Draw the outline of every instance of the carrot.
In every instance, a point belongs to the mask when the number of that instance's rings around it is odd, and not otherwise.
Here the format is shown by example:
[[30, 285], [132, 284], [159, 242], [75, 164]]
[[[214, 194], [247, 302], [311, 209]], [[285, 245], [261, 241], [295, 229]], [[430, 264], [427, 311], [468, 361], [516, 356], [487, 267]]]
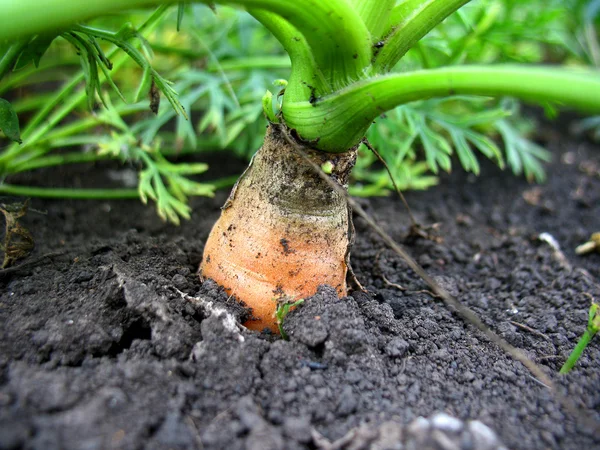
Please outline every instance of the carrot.
[[[233, 190], [207, 240], [200, 269], [201, 279], [211, 278], [224, 287], [227, 293], [234, 296], [253, 309], [253, 318], [245, 324], [250, 328], [260, 330], [267, 327], [277, 332], [275, 315], [277, 300], [305, 298], [315, 293], [319, 285], [326, 284], [335, 287], [341, 296], [346, 294], [346, 277], [349, 248], [353, 233], [346, 201], [317, 175], [312, 167], [294, 150], [283, 126], [272, 124], [269, 128], [263, 145]], [[320, 165], [327, 163], [332, 169], [331, 176], [343, 185], [347, 184], [349, 173], [355, 162], [356, 150], [336, 155], [305, 149], [311, 160]]]
[[[262, 99], [265, 116], [284, 125], [271, 125], [261, 150], [232, 193], [206, 244], [200, 276], [213, 278], [231, 293], [252, 307], [257, 320], [249, 324], [252, 328], [275, 327], [276, 299], [296, 300], [313, 294], [320, 284], [332, 284], [341, 295], [347, 293], [345, 280], [352, 228], [344, 197], [322, 180], [289, 142], [288, 129], [315, 150], [305, 149], [315, 163], [331, 169], [331, 176], [345, 186], [356, 157], [356, 146], [362, 141], [373, 121], [387, 111], [413, 101], [452, 96], [510, 96], [537, 103], [569, 106], [592, 113], [600, 112], [600, 79], [596, 70], [574, 70], [564, 67], [533, 67], [522, 65], [487, 65], [455, 66], [451, 58], [434, 58], [431, 69], [395, 72], [396, 65], [420, 39], [470, 0], [401, 1], [389, 0], [215, 0], [244, 7], [277, 38], [290, 57], [291, 69], [287, 82], [274, 99], [268, 90]], [[99, 91], [97, 68], [110, 65], [100, 50], [83, 42], [105, 39], [123, 50], [142, 67], [180, 115], [186, 115], [173, 90], [128, 41], [130, 34], [71, 24], [121, 8], [141, 6], [149, 0], [97, 0], [93, 2], [75, 2], [67, 0], [45, 0], [43, 11], [35, 2], [0, 0], [2, 16], [12, 18], [0, 27], [0, 42], [11, 43], [0, 63], [0, 77], [15, 67], [27, 44], [37, 45], [31, 36], [64, 28], [60, 35], [90, 57], [82, 59], [87, 65], [88, 93]], [[142, 148], [133, 153], [149, 167], [140, 174], [139, 193], [142, 199], [156, 199], [159, 213], [175, 222], [190, 215], [184, 201], [186, 196], [208, 194], [211, 190], [182, 176], [202, 170], [204, 165], [175, 168], [169, 164], [160, 165]], [[401, 128], [414, 129], [409, 144], [421, 142], [434, 173], [441, 159], [433, 154], [444, 154], [444, 162], [455, 149], [467, 170], [478, 170], [471, 146], [501, 162], [501, 152], [487, 137], [470, 132], [471, 120], [450, 124], [458, 130], [449, 139], [430, 130], [424, 115], [417, 120], [408, 120]], [[540, 175], [537, 158], [525, 157], [514, 131], [495, 114], [480, 116], [494, 124], [506, 143], [514, 171]], [[35, 139], [49, 130], [44, 119], [52, 108], [42, 108], [29, 127], [28, 149], [35, 147]], [[15, 143], [0, 154], [0, 166], [18, 170], [23, 148]], [[56, 190], [2, 185], [0, 191], [31, 195], [57, 196]], [[75, 84], [69, 82], [52, 104], [58, 104]], [[160, 7], [141, 29], [147, 29], [165, 10]], [[407, 162], [402, 149], [395, 163]], [[22, 164], [36, 166], [34, 155]], [[71, 105], [79, 103], [79, 94], [73, 94]], [[10, 127], [15, 128], [15, 115], [10, 113]], [[161, 179], [168, 179], [168, 189]]]

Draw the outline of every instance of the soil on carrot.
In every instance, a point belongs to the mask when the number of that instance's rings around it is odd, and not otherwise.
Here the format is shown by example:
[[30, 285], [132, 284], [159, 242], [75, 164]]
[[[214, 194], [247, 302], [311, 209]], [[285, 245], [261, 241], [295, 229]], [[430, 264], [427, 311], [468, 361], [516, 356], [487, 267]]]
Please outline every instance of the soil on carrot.
[[[499, 445], [480, 423], [487, 425], [508, 449], [588, 449], [600, 447], [600, 437], [575, 419], [529, 372], [426, 291], [428, 287], [357, 218], [357, 241], [352, 254], [353, 267], [368, 292], [340, 299], [327, 287], [288, 315], [285, 325], [289, 341], [239, 328], [232, 319], [242, 320], [247, 312], [210, 282], [200, 285], [196, 273], [204, 243], [227, 193], [222, 191], [213, 199], [194, 199], [192, 220], [177, 228], [161, 223], [152, 209], [136, 202], [32, 201], [24, 224], [35, 237], [36, 248], [30, 259], [59, 252], [19, 271], [0, 274], [0, 449], [193, 449], [436, 448], [493, 449]], [[399, 201], [391, 199], [360, 200], [366, 208], [443, 285], [482, 317], [486, 324], [533, 359], [557, 380], [559, 390], [573, 400], [583, 415], [600, 422], [600, 342], [593, 341], [569, 376], [558, 377], [558, 370], [585, 329], [591, 298], [600, 299], [600, 253], [577, 257], [573, 249], [600, 228], [600, 146], [544, 129], [540, 133], [555, 156], [545, 185], [535, 187], [485, 163], [479, 179], [458, 170], [431, 191], [406, 195], [415, 215], [424, 224], [438, 223], [441, 241], [405, 239], [410, 223]], [[86, 185], [107, 174], [88, 166], [42, 172], [27, 181], [41, 184]], [[443, 412], [464, 422], [440, 416], [429, 422], [414, 420]], [[560, 251], [550, 245], [550, 235], [560, 246]]]

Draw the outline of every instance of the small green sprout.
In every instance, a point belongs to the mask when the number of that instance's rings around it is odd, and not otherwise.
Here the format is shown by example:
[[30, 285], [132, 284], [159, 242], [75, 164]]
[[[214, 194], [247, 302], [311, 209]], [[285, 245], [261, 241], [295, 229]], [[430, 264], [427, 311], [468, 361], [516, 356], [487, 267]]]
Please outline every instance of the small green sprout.
[[273, 99], [273, 95], [271, 91], [267, 90], [263, 96], [262, 101], [263, 111], [265, 116], [269, 122], [274, 123], [280, 123], [274, 110], [272, 101]]
[[281, 335], [284, 340], [289, 340], [287, 335], [283, 329], [283, 325], [285, 318], [292, 309], [300, 305], [304, 302], [304, 299], [301, 299], [294, 301], [291, 299], [284, 297], [277, 300], [277, 306], [275, 314], [278, 328]]
[[331, 174], [334, 168], [334, 164], [330, 161], [327, 161], [321, 165], [321, 169], [322, 169], [324, 173], [329, 174], [327, 175]]
[[600, 329], [600, 318], [599, 305], [593, 302], [590, 308], [587, 328], [569, 357], [560, 370], [559, 374], [566, 374], [572, 369], [591, 340]]

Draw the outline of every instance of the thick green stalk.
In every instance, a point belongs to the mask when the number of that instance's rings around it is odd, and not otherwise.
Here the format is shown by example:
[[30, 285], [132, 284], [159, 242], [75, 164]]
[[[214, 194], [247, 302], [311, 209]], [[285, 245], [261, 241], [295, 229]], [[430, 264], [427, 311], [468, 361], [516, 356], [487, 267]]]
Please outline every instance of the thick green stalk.
[[376, 73], [388, 73], [408, 50], [414, 46], [417, 42], [448, 16], [471, 0], [406, 0], [395, 7], [391, 17], [389, 32], [384, 38], [384, 45], [378, 52], [373, 63]]
[[0, 7], [1, 14], [0, 21], [0, 42], [13, 40], [20, 37], [32, 35], [47, 31], [57, 31], [65, 28], [72, 24], [96, 17], [129, 9], [154, 5], [161, 3], [167, 3], [167, 1], [160, 2], [155, 0], [98, 0], [90, 1], [52, 0], [0, 0]]
[[289, 23], [277, 15], [267, 11], [261, 10], [249, 10], [250, 14], [256, 18], [259, 22], [269, 30], [282, 45], [289, 56], [292, 66], [291, 73], [286, 91], [286, 98], [297, 101], [311, 98], [311, 88], [323, 95], [332, 91], [327, 81], [318, 67], [312, 53], [309, 45], [303, 35], [294, 27]]
[[362, 138], [374, 119], [386, 111], [402, 104], [417, 100], [454, 95], [511, 96], [532, 102], [553, 103], [591, 112], [600, 112], [600, 73], [596, 71], [575, 71], [562, 68], [521, 66], [464, 66], [418, 71], [409, 73], [388, 75], [359, 82], [334, 94], [319, 99], [315, 102], [283, 103], [283, 117], [288, 127], [295, 129], [303, 139], [315, 142], [314, 147], [329, 152], [343, 152], [357, 144]]
[[383, 33], [389, 17], [397, 0], [349, 0], [349, 2], [364, 22], [372, 37], [372, 41]]
[[[370, 35], [364, 23], [353, 8], [349, 5], [347, 0], [221, 0], [220, 3], [270, 11], [280, 16], [291, 24], [303, 34], [310, 46], [316, 62], [336, 90], [353, 81], [364, 78], [364, 70], [369, 66], [371, 57], [371, 46]], [[176, 0], [95, 0], [91, 2], [76, 2], [69, 0], [37, 0], [34, 5], [27, 1], [0, 0], [0, 9], [3, 18], [0, 22], [0, 42], [48, 30], [64, 28], [74, 23], [98, 16], [128, 9], [162, 3], [172, 3]], [[214, 3], [208, 0], [201, 0], [206, 3]]]
[[370, 65], [371, 53], [371, 45], [370, 34], [364, 23], [353, 8], [344, 0], [224, 0], [223, 3], [235, 4], [247, 7], [267, 10], [280, 16], [300, 31], [310, 46], [312, 54], [318, 66], [334, 89], [338, 89], [356, 80], [364, 78], [364, 70]]

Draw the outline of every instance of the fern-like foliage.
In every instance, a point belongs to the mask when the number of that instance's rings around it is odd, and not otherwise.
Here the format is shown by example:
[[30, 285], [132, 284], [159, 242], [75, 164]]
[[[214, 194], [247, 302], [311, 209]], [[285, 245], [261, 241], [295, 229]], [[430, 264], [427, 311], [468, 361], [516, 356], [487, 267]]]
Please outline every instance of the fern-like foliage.
[[[0, 86], [5, 122], [0, 124], [6, 136], [24, 140], [22, 145], [12, 144], [0, 153], [0, 177], [40, 167], [107, 158], [125, 161], [138, 169], [138, 192], [143, 201], [155, 200], [160, 216], [173, 222], [190, 216], [186, 198], [195, 195], [212, 195], [212, 185], [195, 182], [195, 175], [205, 170], [205, 165], [174, 164], [177, 155], [227, 149], [247, 158], [261, 145], [266, 123], [262, 113], [262, 97], [276, 79], [289, 76], [289, 60], [278, 42], [248, 14], [221, 6], [215, 13], [205, 6], [181, 0], [176, 7], [161, 6], [151, 16], [164, 19], [150, 29], [146, 25], [115, 27], [114, 23], [123, 23], [123, 17], [102, 19], [89, 26], [80, 25], [49, 35], [39, 35], [19, 44], [20, 52]], [[477, 175], [482, 156], [535, 182], [544, 180], [543, 163], [550, 158], [547, 152], [526, 138], [528, 129], [514, 101], [467, 97], [454, 97], [408, 104], [386, 114], [369, 131], [368, 138], [386, 160], [400, 189], [425, 189], [437, 183], [440, 171], [449, 171], [457, 164]], [[467, 4], [424, 37], [398, 64], [396, 71], [439, 67], [462, 63], [539, 62], [557, 61], [599, 65], [598, 30], [600, 0], [480, 0]], [[356, 195], [383, 195], [393, 189], [388, 176], [372, 153], [361, 147], [351, 192]], [[37, 83], [62, 82], [67, 72], [71, 80], [57, 93], [44, 93]], [[580, 128], [600, 136], [600, 123], [596, 117], [582, 121]], [[16, 100], [5, 95], [17, 86], [32, 94]], [[19, 134], [17, 115], [33, 117]], [[0, 61], [11, 49], [0, 44]], [[126, 17], [132, 23], [140, 23], [141, 17], [132, 14]], [[34, 71], [38, 65], [46, 70]]]
[[180, 163], [176, 164], [168, 161], [162, 153], [160, 140], [155, 140], [153, 146], [149, 146], [142, 143], [124, 126], [120, 132], [114, 131], [104, 139], [98, 142], [98, 154], [120, 159], [124, 162], [132, 163], [140, 167], [139, 174], [138, 192], [142, 202], [147, 203], [149, 199], [155, 202], [158, 214], [163, 220], [167, 220], [175, 224], [180, 224], [180, 218], [189, 219], [191, 210], [188, 204], [188, 196], [214, 196], [214, 186], [208, 183], [201, 183], [189, 178], [191, 176], [201, 174], [208, 170], [208, 165], [203, 163]]
[[[456, 156], [463, 168], [477, 175], [481, 171], [477, 155], [479, 153], [495, 162], [502, 168], [507, 164], [517, 176], [524, 173], [529, 180], [540, 182], [544, 180], [544, 173], [541, 161], [549, 161], [549, 153], [523, 137], [524, 130], [517, 130], [513, 116], [516, 110], [513, 102], [499, 102], [477, 97], [455, 97], [422, 101], [402, 106], [386, 115], [369, 132], [368, 139], [379, 151], [388, 164], [395, 180], [402, 189], [423, 189], [435, 184], [440, 170], [450, 172], [452, 167], [452, 157]], [[359, 195], [385, 194], [392, 189], [392, 182], [386, 179], [386, 171], [378, 165], [377, 159], [365, 150], [361, 150], [364, 154], [357, 166], [355, 178], [363, 184], [360, 190], [354, 190]], [[427, 172], [432, 172], [435, 176], [426, 176]]]
[[[435, 183], [439, 170], [450, 171], [454, 154], [463, 168], [474, 173], [479, 174], [478, 153], [494, 161], [501, 167], [507, 165], [515, 175], [524, 174], [529, 181], [543, 182], [545, 178], [543, 164], [551, 159], [549, 153], [526, 137], [529, 130], [515, 102], [508, 99], [497, 101], [473, 97], [454, 97], [449, 99], [424, 101], [402, 106], [378, 120], [369, 132], [368, 137], [388, 163], [399, 186], [414, 189], [426, 188]], [[593, 46], [584, 38], [585, 28], [594, 23], [590, 11], [598, 0], [558, 0], [521, 2], [517, 0], [483, 0], [469, 3], [437, 27], [417, 44], [401, 61], [396, 69], [400, 71], [448, 66], [453, 64], [516, 62], [539, 63], [549, 60], [571, 60], [590, 65]], [[372, 156], [366, 156], [360, 163], [355, 177], [361, 184], [357, 193], [381, 195], [391, 190], [391, 182], [384, 182], [385, 174]], [[596, 122], [591, 118], [582, 123], [582, 128], [593, 129]], [[415, 165], [416, 172], [406, 168]], [[423, 170], [423, 160], [429, 170]]]
[[[172, 164], [161, 154], [161, 139], [157, 137], [149, 142], [143, 142], [128, 121], [124, 119], [124, 113], [140, 111], [140, 107], [117, 111], [103, 85], [108, 85], [121, 102], [128, 102], [110, 73], [113, 68], [112, 56], [118, 57], [119, 50], [142, 72], [133, 102], [149, 97], [149, 110], [158, 113], [161, 93], [169, 101], [173, 114], [187, 119], [187, 113], [170, 82], [150, 64], [154, 56], [150, 44], [139, 31], [129, 23], [116, 32], [101, 28], [77, 25], [68, 30], [48, 36], [36, 36], [24, 43], [12, 66], [13, 71], [23, 70], [30, 62], [37, 66], [54, 41], [63, 41], [74, 47], [80, 59], [81, 71], [73, 80], [83, 79], [89, 112], [96, 110], [96, 100], [100, 101], [103, 106], [99, 113], [71, 125], [57, 126], [61, 118], [77, 105], [81, 96], [72, 92], [77, 84], [72, 82], [59, 92], [49, 106], [42, 106], [26, 133], [23, 147], [9, 147], [0, 157], [4, 159], [2, 170], [5, 175], [39, 167], [86, 160], [60, 151], [53, 156], [46, 155], [57, 148], [63, 149], [68, 146], [94, 144], [97, 159], [111, 158], [126, 161], [140, 168], [138, 190], [141, 200], [145, 203], [150, 199], [156, 202], [158, 214], [163, 219], [178, 224], [181, 217], [190, 219], [188, 197], [196, 195], [211, 196], [214, 191], [214, 186], [195, 181], [189, 177], [205, 172], [208, 167], [204, 164]], [[82, 133], [101, 125], [110, 127], [111, 132], [100, 135]], [[4, 101], [4, 105], [9, 112], [14, 113], [14, 109]], [[155, 14], [163, 15], [167, 8], [161, 7]], [[113, 45], [108, 56], [106, 49], [107, 43]], [[16, 141], [20, 135], [12, 129]], [[49, 114], [51, 119], [44, 122], [44, 117]], [[55, 105], [59, 110], [51, 112]]]

